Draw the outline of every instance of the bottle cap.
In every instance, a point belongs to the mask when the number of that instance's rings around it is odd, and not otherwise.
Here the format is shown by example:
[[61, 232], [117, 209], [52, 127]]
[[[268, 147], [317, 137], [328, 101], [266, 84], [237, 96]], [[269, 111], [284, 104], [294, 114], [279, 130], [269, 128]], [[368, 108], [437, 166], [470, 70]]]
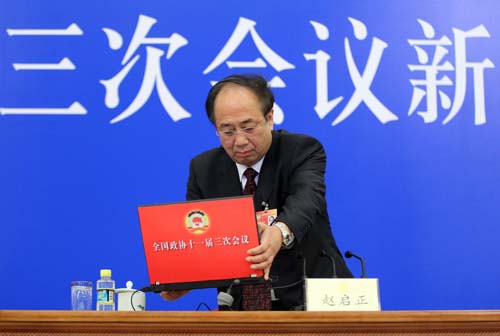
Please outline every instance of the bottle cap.
[[112, 272], [111, 271], [110, 269], [101, 269], [100, 272], [100, 276], [103, 277], [111, 277]]

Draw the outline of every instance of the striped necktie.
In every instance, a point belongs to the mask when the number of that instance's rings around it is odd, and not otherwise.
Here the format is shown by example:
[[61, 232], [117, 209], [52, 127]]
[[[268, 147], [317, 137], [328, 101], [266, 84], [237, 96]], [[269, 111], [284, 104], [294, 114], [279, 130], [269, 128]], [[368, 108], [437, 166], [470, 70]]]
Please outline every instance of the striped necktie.
[[[244, 285], [242, 289], [242, 310], [271, 310], [271, 287], [269, 282], [261, 284]], [[254, 195], [256, 191], [257, 186], [255, 181], [255, 177], [259, 174], [255, 170], [251, 168], [247, 168], [244, 173], [244, 175], [247, 179], [243, 192], [244, 195]]]

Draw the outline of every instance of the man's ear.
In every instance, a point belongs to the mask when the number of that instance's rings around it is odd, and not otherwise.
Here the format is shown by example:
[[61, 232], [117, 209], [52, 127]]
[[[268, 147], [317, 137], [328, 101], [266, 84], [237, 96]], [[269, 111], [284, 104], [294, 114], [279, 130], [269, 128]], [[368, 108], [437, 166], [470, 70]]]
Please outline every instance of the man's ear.
[[275, 129], [274, 128], [274, 108], [272, 108], [266, 115], [266, 121], [270, 126], [271, 130]]

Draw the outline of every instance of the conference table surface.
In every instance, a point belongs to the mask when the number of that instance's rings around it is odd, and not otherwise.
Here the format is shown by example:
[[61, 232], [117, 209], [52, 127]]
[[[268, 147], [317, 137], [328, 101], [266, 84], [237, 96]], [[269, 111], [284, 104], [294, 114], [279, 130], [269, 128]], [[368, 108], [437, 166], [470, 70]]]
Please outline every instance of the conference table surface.
[[316, 335], [450, 335], [500, 335], [500, 310], [440, 311], [398, 311], [364, 312], [232, 312], [213, 311], [193, 312], [169, 311], [126, 312], [68, 311], [46, 311], [0, 310], [0, 335], [74, 335], [78, 334], [95, 335], [126, 334], [143, 335]]

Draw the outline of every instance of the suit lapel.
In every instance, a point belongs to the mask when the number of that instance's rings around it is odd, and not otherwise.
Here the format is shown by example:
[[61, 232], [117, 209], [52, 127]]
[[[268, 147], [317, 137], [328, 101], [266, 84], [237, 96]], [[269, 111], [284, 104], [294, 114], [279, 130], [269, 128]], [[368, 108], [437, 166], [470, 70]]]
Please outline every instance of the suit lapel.
[[[241, 184], [236, 165], [229, 157], [225, 152], [224, 153], [217, 174], [217, 181], [220, 181], [217, 186], [218, 191], [218, 195], [231, 196], [237, 196], [242, 195], [242, 189]], [[220, 150], [225, 151], [223, 149]]]
[[[270, 202], [270, 196], [274, 188], [277, 168], [278, 163], [276, 159], [278, 157], [277, 153], [278, 149], [278, 134], [273, 131], [273, 135], [271, 147], [266, 155], [262, 166], [261, 171], [258, 182], [256, 193], [254, 199], [254, 203], [256, 211], [261, 211], [263, 206], [262, 204], [263, 202], [268, 203]], [[272, 207], [274, 205], [269, 205]]]

